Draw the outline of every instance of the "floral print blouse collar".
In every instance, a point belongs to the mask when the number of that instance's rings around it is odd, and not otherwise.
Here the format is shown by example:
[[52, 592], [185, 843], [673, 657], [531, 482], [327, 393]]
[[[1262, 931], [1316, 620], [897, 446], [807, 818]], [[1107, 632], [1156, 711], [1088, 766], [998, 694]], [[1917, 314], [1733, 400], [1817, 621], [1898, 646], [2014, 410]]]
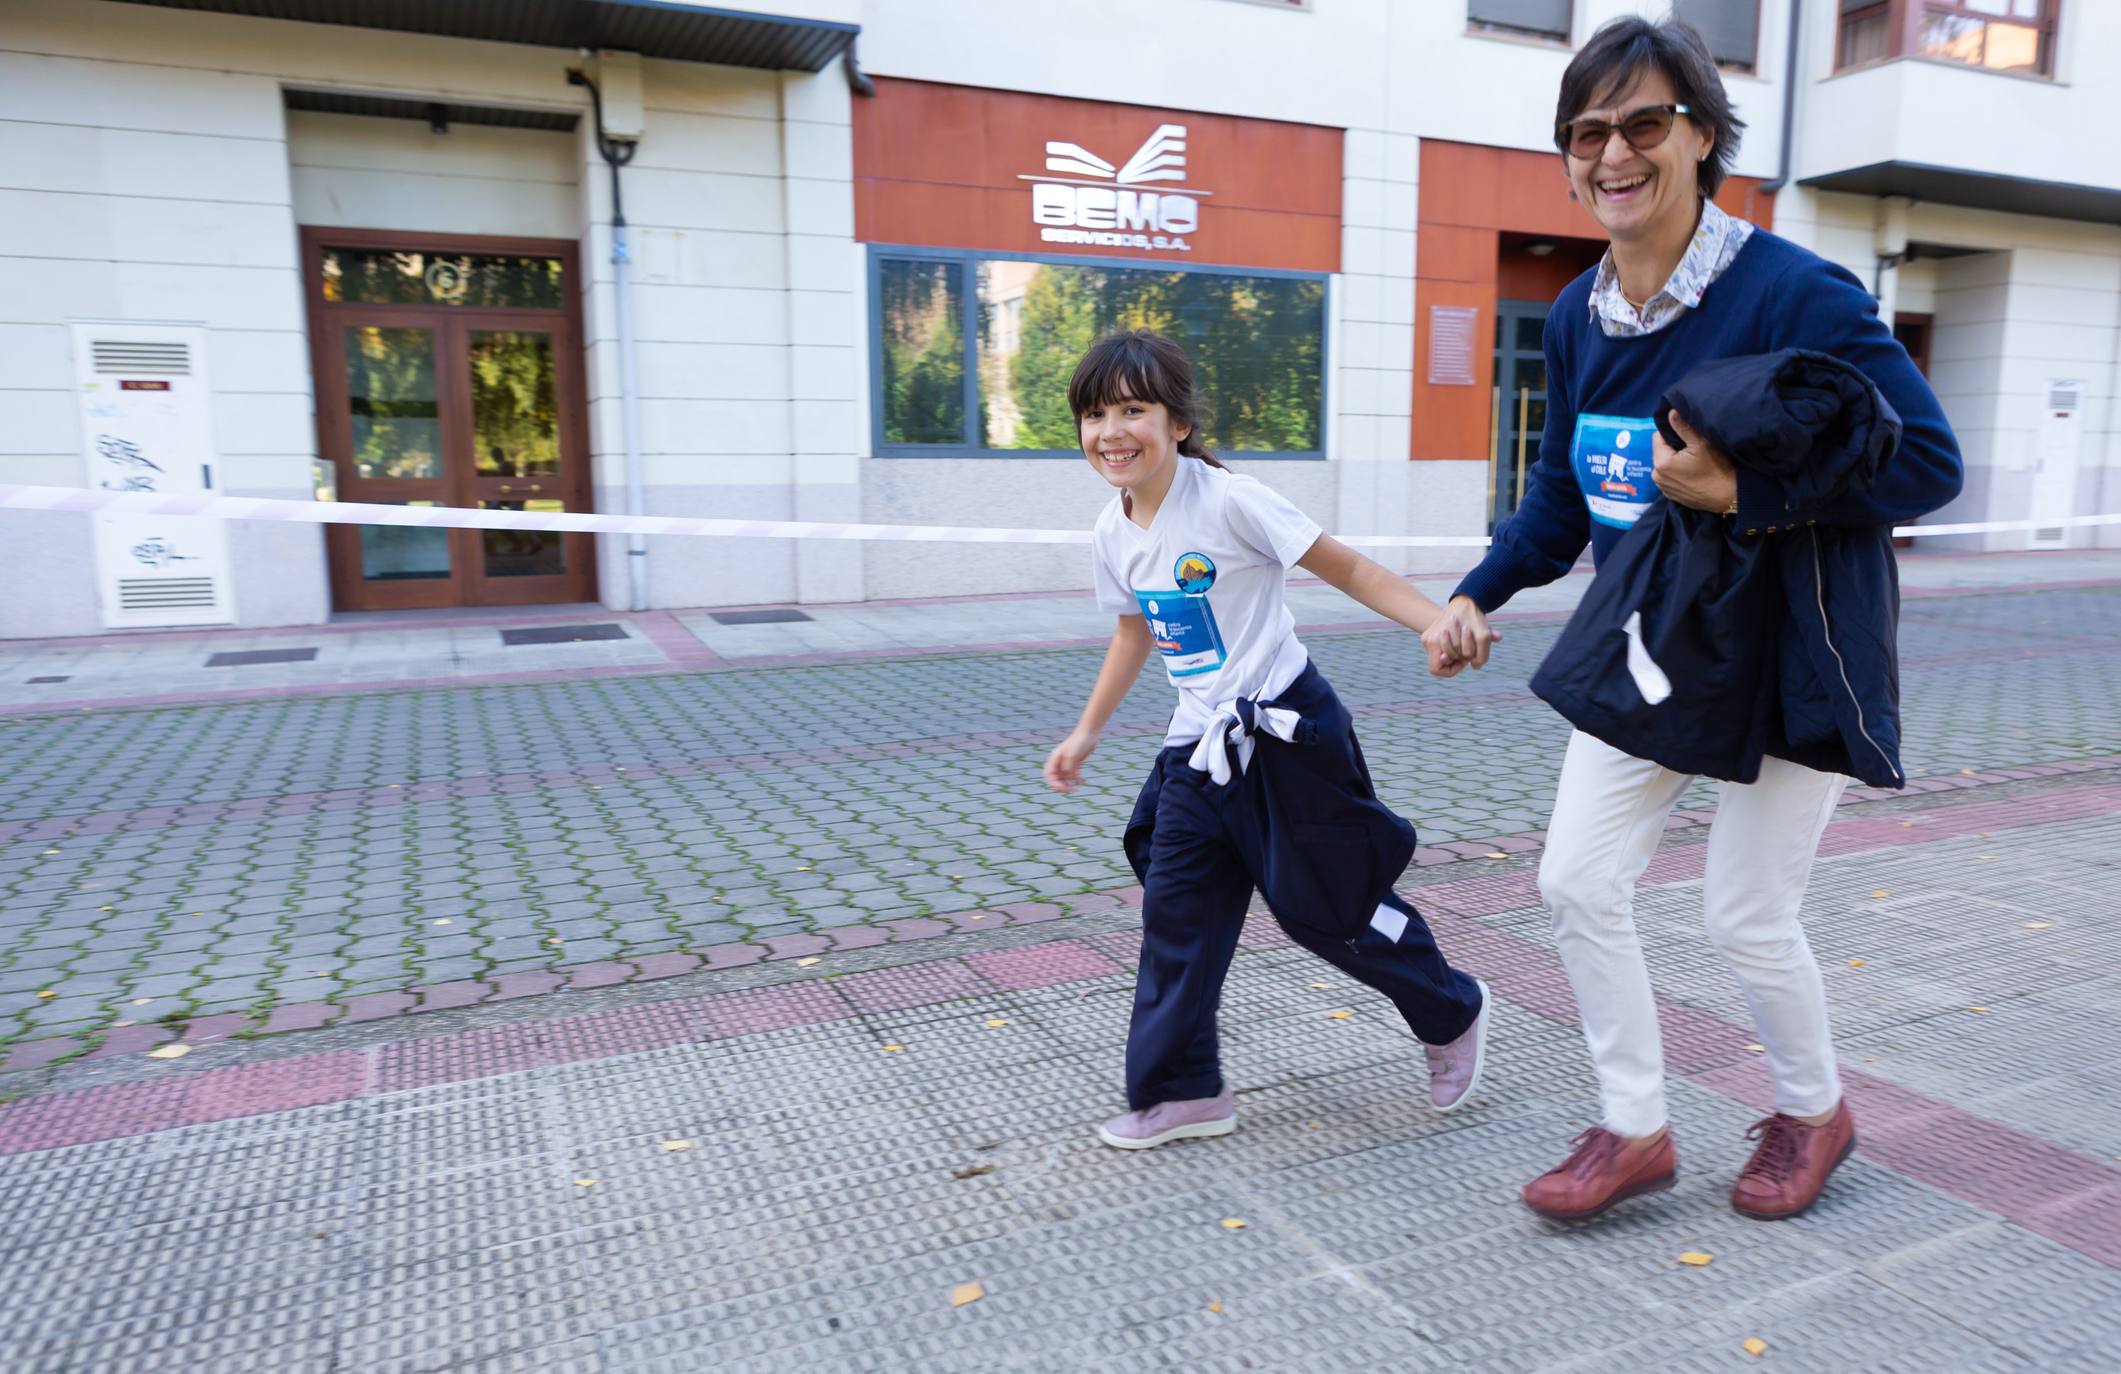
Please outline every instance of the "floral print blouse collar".
[[1704, 201], [1701, 217], [1688, 248], [1662, 289], [1639, 310], [1622, 296], [1610, 249], [1600, 262], [1589, 299], [1589, 311], [1607, 337], [1630, 337], [1651, 334], [1675, 322], [1685, 311], [1697, 307], [1710, 285], [1727, 269], [1754, 230], [1754, 224], [1730, 216], [1712, 202]]

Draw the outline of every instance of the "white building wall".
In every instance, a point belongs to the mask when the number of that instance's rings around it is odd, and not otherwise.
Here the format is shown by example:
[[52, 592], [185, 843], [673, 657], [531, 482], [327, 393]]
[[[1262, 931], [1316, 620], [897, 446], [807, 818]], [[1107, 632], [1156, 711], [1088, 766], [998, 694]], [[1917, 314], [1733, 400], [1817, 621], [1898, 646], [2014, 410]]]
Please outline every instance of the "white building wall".
[[[847, 81], [837, 65], [815, 75], [648, 61], [642, 65], [646, 132], [621, 176], [635, 267], [634, 308], [645, 513], [731, 518], [849, 520], [860, 518], [855, 396], [858, 260], [852, 236], [852, 153]], [[648, 547], [648, 602], [657, 607], [860, 599], [860, 553], [840, 546], [779, 540], [656, 539]], [[625, 510], [624, 445], [609, 178], [585, 122], [577, 152], [590, 234], [585, 246], [588, 370], [598, 508]], [[627, 605], [625, 540], [605, 538], [598, 557], [604, 600]]]
[[[312, 441], [305, 337], [279, 91], [269, 77], [149, 58], [122, 43], [84, 43], [100, 7], [27, 5], [12, 9], [0, 34], [0, 355], [0, 481], [71, 485], [85, 482], [67, 320], [98, 319], [192, 323], [206, 326], [217, 487], [231, 494], [302, 499], [310, 493]], [[0, 638], [90, 632], [99, 627], [88, 519], [21, 512], [0, 514]], [[257, 525], [230, 532], [236, 614], [245, 625], [322, 620], [326, 610], [321, 538], [314, 528]], [[101, 56], [67, 54], [62, 38]]]
[[295, 219], [302, 226], [575, 239], [581, 234], [579, 175], [574, 139], [558, 132], [457, 123], [439, 136], [417, 120], [287, 110], [285, 116]]

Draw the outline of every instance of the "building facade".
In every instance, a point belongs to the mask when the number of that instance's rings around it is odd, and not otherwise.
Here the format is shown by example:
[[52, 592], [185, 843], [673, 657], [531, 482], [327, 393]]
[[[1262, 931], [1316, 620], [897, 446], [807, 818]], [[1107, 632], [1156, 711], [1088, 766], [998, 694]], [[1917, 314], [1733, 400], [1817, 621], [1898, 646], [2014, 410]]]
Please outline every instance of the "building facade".
[[[1512, 508], [1544, 415], [1539, 323], [1556, 292], [1603, 251], [1595, 225], [1571, 203], [1551, 137], [1553, 91], [1575, 45], [1612, 15], [1667, 8], [1631, 0], [1169, 0], [1087, 0], [1059, 11], [958, 0], [777, 0], [744, 8], [530, 0], [490, 7], [321, 0], [10, 0], [0, 18], [0, 482], [519, 509], [1014, 527], [1086, 526], [1105, 493], [1075, 455], [1064, 380], [1087, 339], [1116, 324], [1149, 324], [1182, 338], [1203, 366], [1218, 449], [1342, 533], [1481, 533]], [[1680, 0], [1715, 45], [1747, 131], [1725, 205], [1856, 270], [1932, 378], [1967, 448], [1968, 492], [1942, 519], [2024, 519], [2121, 508], [2121, 445], [2112, 405], [2121, 351], [2121, 152], [2084, 137], [2121, 97], [2086, 78], [2121, 47], [2121, 14], [2086, 0]], [[1087, 587], [1079, 548], [862, 543], [593, 536], [0, 513], [0, 638], [189, 624], [292, 625], [360, 611], [587, 601], [650, 607], [816, 602]], [[1980, 547], [2086, 545], [2090, 531], [1978, 536]]]

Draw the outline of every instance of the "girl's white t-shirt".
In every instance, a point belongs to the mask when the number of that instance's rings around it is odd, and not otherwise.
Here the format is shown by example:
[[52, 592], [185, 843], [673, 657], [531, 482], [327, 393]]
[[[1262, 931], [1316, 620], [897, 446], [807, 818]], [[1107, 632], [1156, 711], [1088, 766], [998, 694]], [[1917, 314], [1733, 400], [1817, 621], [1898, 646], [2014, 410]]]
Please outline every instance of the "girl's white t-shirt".
[[1288, 689], [1309, 661], [1284, 600], [1286, 574], [1320, 537], [1322, 528], [1285, 498], [1258, 481], [1181, 455], [1169, 491], [1146, 530], [1127, 517], [1119, 492], [1101, 513], [1092, 532], [1094, 579], [1099, 608], [1114, 615], [1143, 615], [1180, 699], [1166, 737], [1166, 746], [1197, 742], [1222, 706], [1240, 698], [1269, 699]]

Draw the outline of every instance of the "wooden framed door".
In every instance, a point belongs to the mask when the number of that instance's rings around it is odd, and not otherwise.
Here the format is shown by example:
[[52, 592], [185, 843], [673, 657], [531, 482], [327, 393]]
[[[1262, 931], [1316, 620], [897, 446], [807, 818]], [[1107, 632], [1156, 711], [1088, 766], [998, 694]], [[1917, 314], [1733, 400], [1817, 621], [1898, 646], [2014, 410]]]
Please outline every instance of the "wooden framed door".
[[[591, 510], [576, 245], [562, 241], [417, 236], [383, 232], [304, 229], [320, 450], [334, 466], [339, 496], [347, 501], [548, 511]], [[593, 599], [595, 546], [589, 535], [387, 526], [328, 527], [335, 608], [349, 610], [536, 604]]]

